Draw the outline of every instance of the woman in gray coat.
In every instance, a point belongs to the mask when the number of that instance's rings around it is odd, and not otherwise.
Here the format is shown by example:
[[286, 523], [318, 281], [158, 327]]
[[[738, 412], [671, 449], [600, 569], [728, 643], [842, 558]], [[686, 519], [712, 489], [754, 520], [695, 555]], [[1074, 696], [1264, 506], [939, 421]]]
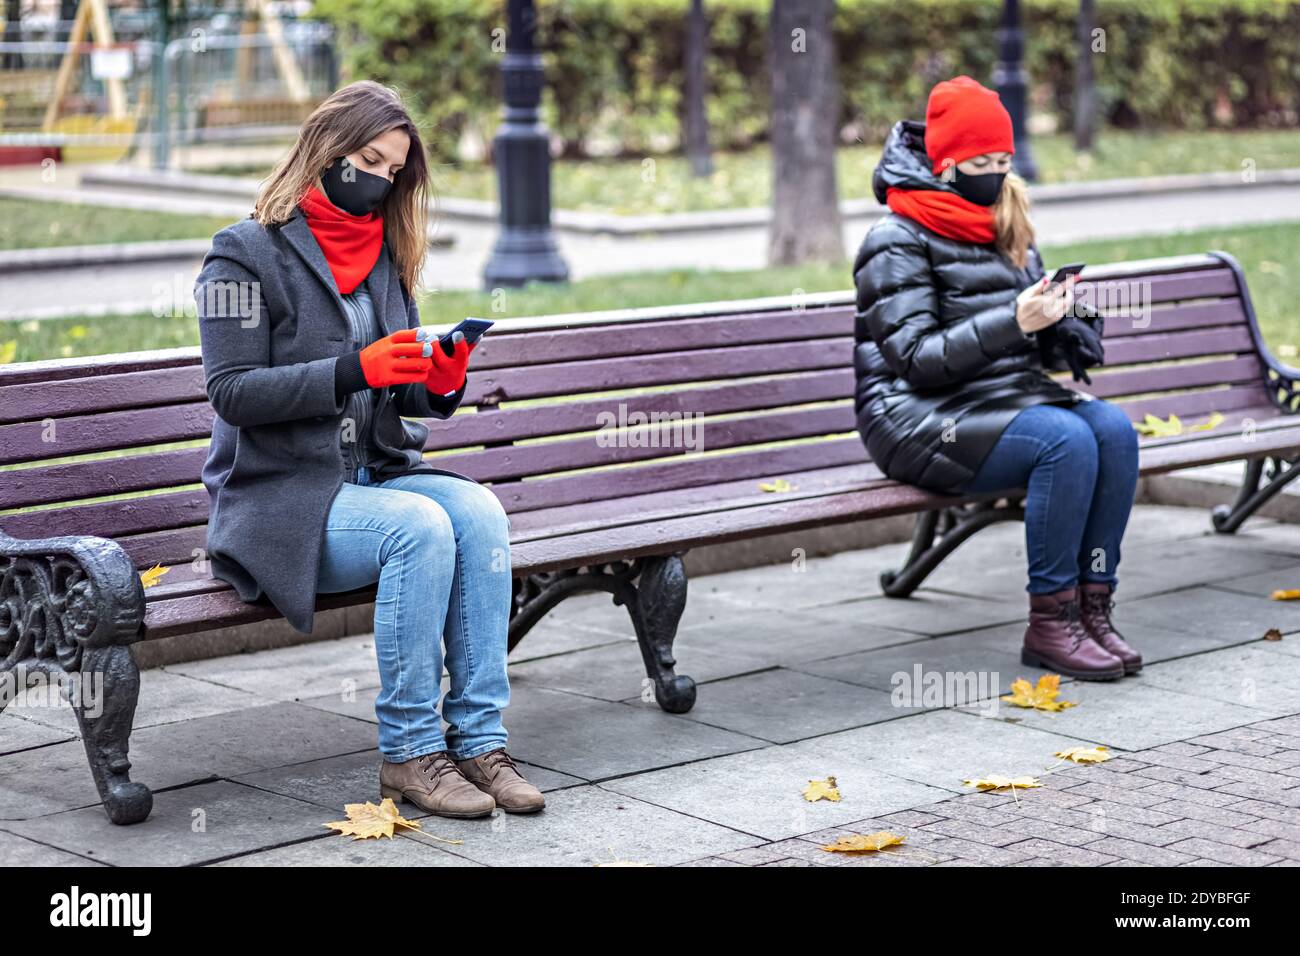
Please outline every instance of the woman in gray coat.
[[[212, 497], [207, 549], [214, 575], [231, 583], [245, 601], [269, 599], [296, 629], [310, 633], [317, 592], [349, 591], [377, 584], [374, 625], [381, 688], [376, 699], [382, 796], [409, 800], [431, 813], [462, 818], [541, 809], [543, 794], [525, 780], [506, 751], [501, 712], [509, 701], [506, 659], [511, 580], [507, 516], [493, 493], [470, 478], [431, 467], [421, 456], [429, 428], [404, 418], [448, 419], [463, 398], [470, 347], [457, 332], [451, 351], [417, 339], [419, 316], [414, 297], [427, 245], [427, 162], [419, 132], [395, 92], [368, 80], [342, 88], [322, 103], [302, 125], [297, 142], [264, 183], [251, 216], [217, 233], [195, 285], [207, 395], [217, 415], [202, 480]], [[439, 713], [444, 646], [450, 686]]]

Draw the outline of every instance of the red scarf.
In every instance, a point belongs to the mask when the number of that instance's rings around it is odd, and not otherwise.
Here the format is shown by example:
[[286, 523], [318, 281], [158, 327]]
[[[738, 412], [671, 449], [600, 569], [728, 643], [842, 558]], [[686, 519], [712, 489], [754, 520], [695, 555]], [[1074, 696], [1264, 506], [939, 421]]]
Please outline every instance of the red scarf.
[[956, 240], [982, 244], [992, 243], [996, 239], [993, 208], [973, 203], [958, 195], [936, 190], [908, 190], [888, 188], [886, 202], [891, 211], [912, 219], [936, 233]]
[[354, 215], [336, 207], [318, 187], [312, 185], [300, 201], [310, 229], [323, 252], [341, 294], [351, 293], [367, 276], [378, 259], [383, 242], [383, 217], [376, 211], [363, 215]]

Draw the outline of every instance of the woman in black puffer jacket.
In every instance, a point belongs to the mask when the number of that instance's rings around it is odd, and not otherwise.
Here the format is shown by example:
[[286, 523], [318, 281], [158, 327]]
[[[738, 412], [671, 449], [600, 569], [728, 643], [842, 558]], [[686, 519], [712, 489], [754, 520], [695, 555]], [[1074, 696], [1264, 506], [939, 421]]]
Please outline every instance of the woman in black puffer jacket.
[[1137, 475], [1137, 438], [1121, 409], [1058, 384], [1044, 370], [1090, 363], [1071, 353], [1081, 322], [1067, 318], [1069, 336], [1056, 324], [1073, 306], [1069, 283], [1049, 287], [1034, 239], [1023, 181], [1009, 172], [1013, 141], [1010, 117], [994, 93], [965, 76], [936, 85], [930, 96], [925, 124], [902, 120], [891, 132], [873, 179], [875, 196], [892, 210], [870, 228], [853, 263], [857, 298], [855, 365], [857, 427], [873, 460], [889, 478], [956, 495], [1025, 487], [1030, 614], [1022, 660], [1083, 679], [1113, 679], [1140, 669], [1142, 657], [1123, 640], [1110, 619], [1120, 543], [1133, 499]]

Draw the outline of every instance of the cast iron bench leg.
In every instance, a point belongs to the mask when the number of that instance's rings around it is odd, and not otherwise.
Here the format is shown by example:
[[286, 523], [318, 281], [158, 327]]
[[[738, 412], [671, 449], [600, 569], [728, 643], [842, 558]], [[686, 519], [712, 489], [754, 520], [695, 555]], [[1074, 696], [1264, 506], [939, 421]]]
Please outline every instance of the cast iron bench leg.
[[908, 597], [940, 563], [962, 543], [981, 529], [997, 522], [1008, 520], [1023, 520], [1024, 514], [1021, 500], [983, 501], [924, 512], [918, 515], [910, 551], [902, 569], [881, 572], [880, 581], [885, 594], [891, 597]]
[[[1212, 510], [1212, 521], [1216, 530], [1222, 533], [1234, 533], [1247, 518], [1296, 478], [1300, 476], [1300, 457], [1280, 458], [1273, 455], [1247, 460], [1242, 484], [1237, 499], [1231, 506], [1221, 504]], [[1266, 482], [1261, 488], [1260, 481], [1266, 478]]]
[[530, 629], [551, 609], [570, 594], [603, 589], [611, 594], [615, 603], [626, 607], [636, 632], [647, 674], [653, 683], [656, 700], [661, 708], [670, 713], [685, 713], [693, 707], [696, 697], [696, 684], [690, 677], [676, 674], [672, 648], [678, 624], [686, 603], [687, 581], [682, 558], [680, 553], [535, 574], [516, 580], [509, 632], [508, 648], [513, 649]]
[[109, 819], [116, 824], [138, 823], [147, 818], [153, 806], [150, 788], [129, 779], [129, 741], [139, 690], [139, 673], [129, 645], [141, 637], [145, 603], [142, 586], [128, 556], [116, 543], [106, 539], [65, 537], [28, 541], [0, 534], [0, 675], [15, 691], [42, 679], [51, 687], [55, 678], [70, 699], [80, 727], [92, 774]]

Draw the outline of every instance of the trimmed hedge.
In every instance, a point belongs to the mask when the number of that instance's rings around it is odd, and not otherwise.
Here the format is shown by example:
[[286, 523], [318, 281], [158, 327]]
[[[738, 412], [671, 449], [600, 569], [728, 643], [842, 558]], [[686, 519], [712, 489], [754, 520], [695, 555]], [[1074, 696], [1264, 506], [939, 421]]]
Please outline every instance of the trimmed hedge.
[[[1173, 128], [1296, 126], [1300, 118], [1300, 0], [1098, 0], [1098, 24], [1105, 32], [1105, 52], [1095, 58], [1102, 121], [1126, 127]], [[682, 111], [684, 26], [688, 0], [539, 0], [539, 42], [547, 52], [546, 121], [568, 154], [668, 152], [677, 146]], [[434, 153], [453, 158], [463, 132], [488, 139], [500, 116], [499, 54], [493, 52], [493, 32], [504, 24], [504, 0], [316, 0], [315, 11], [338, 26], [347, 77], [370, 77], [402, 88], [429, 127]], [[964, 72], [991, 84], [1001, 0], [838, 0], [836, 26], [842, 97], [840, 118], [846, 139], [877, 140], [898, 117], [923, 115], [925, 97], [934, 82]], [[711, 26], [709, 115], [715, 147], [741, 147], [763, 136], [767, 125], [767, 3], [762, 0], [705, 0]], [[1026, 0], [1026, 59], [1036, 111], [1053, 113], [1064, 126], [1071, 123], [1076, 0]]]

